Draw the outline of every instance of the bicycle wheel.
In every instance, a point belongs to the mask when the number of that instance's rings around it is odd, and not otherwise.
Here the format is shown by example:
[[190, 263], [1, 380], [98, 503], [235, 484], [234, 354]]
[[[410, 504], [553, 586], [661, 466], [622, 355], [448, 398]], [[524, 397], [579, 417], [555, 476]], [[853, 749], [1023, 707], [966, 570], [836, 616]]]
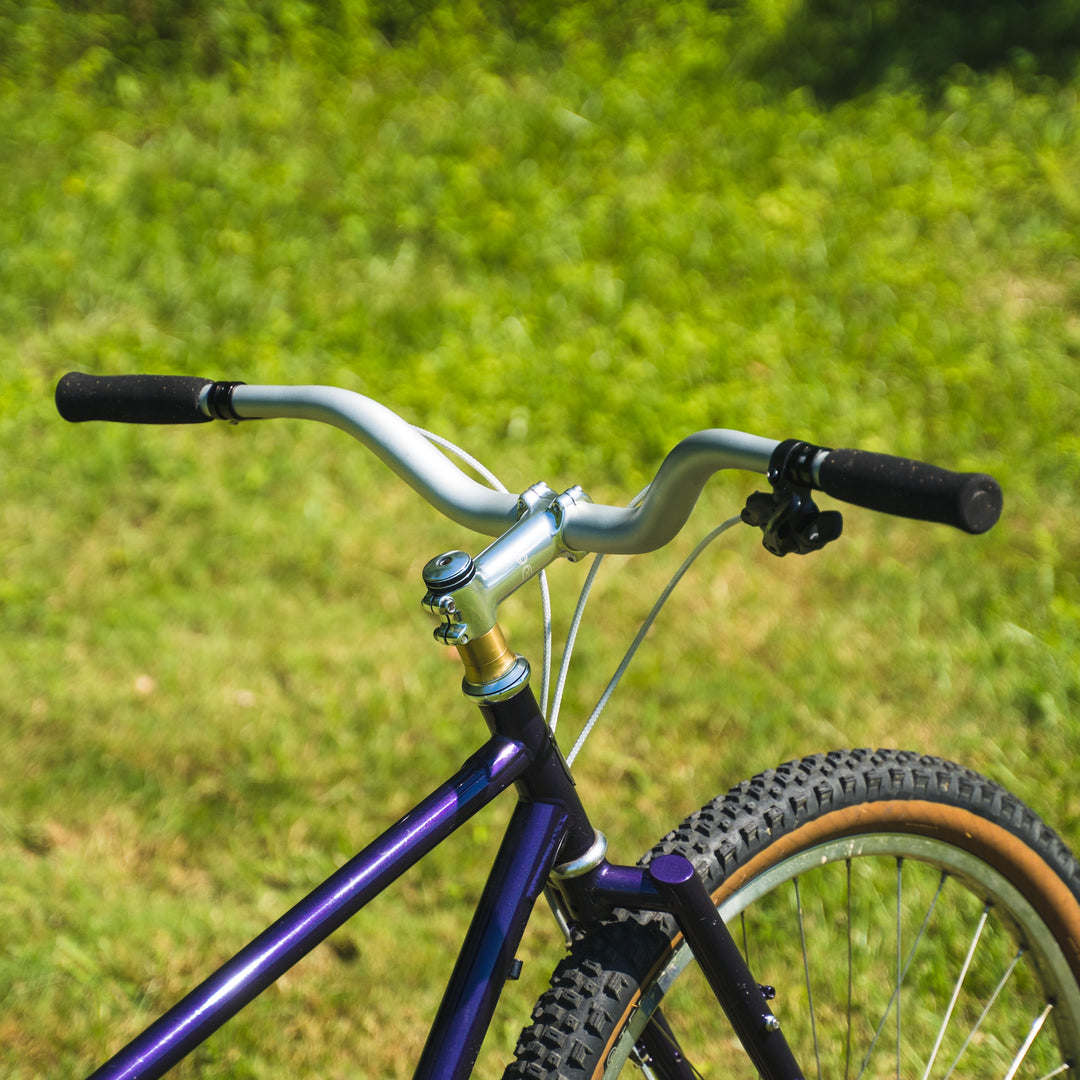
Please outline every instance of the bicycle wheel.
[[[807, 1077], [1049, 1077], [1080, 1060], [1080, 867], [1056, 834], [1014, 796], [974, 772], [936, 758], [898, 751], [837, 751], [784, 765], [745, 782], [691, 816], [642, 859], [676, 851], [693, 860], [759, 982], [775, 988], [774, 1011]], [[583, 936], [556, 970], [521, 1037], [506, 1077], [612, 1078], [634, 1065], [647, 1075], [747, 1076], [754, 1072], [668, 916], [621, 914]], [[657, 1053], [675, 1040], [680, 1054]], [[670, 1065], [679, 1055], [690, 1067]]]

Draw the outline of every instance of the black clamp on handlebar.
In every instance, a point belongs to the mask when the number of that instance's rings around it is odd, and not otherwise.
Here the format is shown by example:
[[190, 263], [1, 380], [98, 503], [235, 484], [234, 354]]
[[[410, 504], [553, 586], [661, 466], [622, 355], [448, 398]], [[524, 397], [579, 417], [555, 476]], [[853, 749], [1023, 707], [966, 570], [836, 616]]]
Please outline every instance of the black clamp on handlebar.
[[743, 522], [763, 529], [763, 547], [774, 555], [782, 557], [789, 553], [806, 554], [817, 551], [841, 535], [843, 525], [842, 514], [837, 511], [820, 511], [812, 499], [809, 486], [808, 461], [818, 449], [798, 440], [787, 440], [778, 446], [771, 459], [768, 476], [772, 489], [770, 493], [756, 492], [749, 497], [741, 515]]
[[234, 389], [238, 386], [246, 385], [241, 381], [221, 381], [212, 383], [207, 392], [205, 402], [207, 410], [214, 419], [223, 420], [233, 424], [239, 423], [242, 418], [235, 412], [232, 403], [232, 396]]

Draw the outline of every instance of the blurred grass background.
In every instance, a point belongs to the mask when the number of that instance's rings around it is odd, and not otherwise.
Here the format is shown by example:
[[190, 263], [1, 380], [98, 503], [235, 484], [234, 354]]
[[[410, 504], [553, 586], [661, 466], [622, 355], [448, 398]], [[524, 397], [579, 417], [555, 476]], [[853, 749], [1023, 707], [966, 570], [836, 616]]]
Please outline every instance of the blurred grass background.
[[[1077, 780], [1080, 422], [1080, 127], [1077, 110], [1080, 4], [946, 0], [731, 0], [715, 3], [304, 3], [297, 0], [0, 0], [0, 429], [2, 473], [0, 872], [0, 1059], [5, 1077], [73, 1076], [89, 1070], [438, 782], [482, 736], [419, 609], [421, 565], [440, 550], [483, 542], [440, 520], [337, 431], [289, 422], [180, 430], [65, 425], [52, 410], [52, 386], [63, 371], [187, 373], [257, 382], [323, 382], [364, 392], [468, 447], [519, 491], [540, 478], [613, 502], [633, 495], [683, 434], [710, 425], [908, 454], [997, 474], [1007, 494], [1004, 521], [985, 538], [848, 511], [844, 539], [814, 559], [772, 559], [748, 530], [708, 555], [661, 619], [575, 771], [616, 858], [630, 860], [692, 807], [778, 759], [839, 745], [894, 744], [961, 758], [1016, 790], [1076, 844], [1080, 839]], [[409, 1076], [507, 811], [493, 807], [176, 1070], [178, 1076]], [[593, 704], [652, 599], [697, 535], [740, 508], [754, 481], [719, 478], [702, 500], [685, 540], [602, 579], [563, 714], [568, 737]], [[524, 978], [509, 987], [478, 1072], [495, 1074], [560, 948], [541, 919], [523, 944]], [[520, 650], [538, 658], [538, 616], [532, 595], [513, 598], [503, 620]], [[564, 627], [583, 568], [557, 567], [557, 622]]]

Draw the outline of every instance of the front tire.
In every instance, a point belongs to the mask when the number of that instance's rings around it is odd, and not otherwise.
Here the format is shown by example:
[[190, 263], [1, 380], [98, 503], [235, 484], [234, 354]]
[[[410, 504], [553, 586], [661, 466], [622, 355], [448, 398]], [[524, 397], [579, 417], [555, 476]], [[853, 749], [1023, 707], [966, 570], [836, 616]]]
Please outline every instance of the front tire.
[[[776, 988], [775, 1012], [806, 1076], [825, 1077], [1047, 1077], [1080, 1062], [1080, 867], [1055, 833], [1008, 791], [969, 770], [934, 757], [885, 751], [837, 751], [792, 762], [748, 780], [693, 814], [642, 859], [675, 852], [692, 859], [759, 982]], [[670, 1071], [651, 1050], [665, 1021], [697, 1076], [749, 1076], [754, 1074], [669, 917], [622, 913], [584, 935], [557, 969], [520, 1039], [507, 1078], [586, 1080], [614, 1077], [632, 1064], [652, 1076]]]

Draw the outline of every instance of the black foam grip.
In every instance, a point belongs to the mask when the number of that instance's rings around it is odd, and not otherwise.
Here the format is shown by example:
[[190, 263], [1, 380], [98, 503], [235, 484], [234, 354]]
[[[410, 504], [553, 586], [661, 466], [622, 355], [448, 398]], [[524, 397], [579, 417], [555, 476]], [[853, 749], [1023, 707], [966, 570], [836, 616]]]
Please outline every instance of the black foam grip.
[[212, 380], [197, 377], [169, 375], [139, 375], [95, 376], [73, 372], [61, 377], [56, 389], [56, 404], [61, 417], [72, 422], [96, 420], [148, 424], [203, 423], [212, 419], [199, 408], [199, 397]]
[[997, 482], [989, 475], [978, 473], [957, 473], [915, 460], [853, 449], [831, 450], [820, 465], [816, 486], [836, 498], [863, 507], [915, 519], [949, 524], [972, 534], [987, 532], [999, 518], [1002, 507], [1002, 492]]

